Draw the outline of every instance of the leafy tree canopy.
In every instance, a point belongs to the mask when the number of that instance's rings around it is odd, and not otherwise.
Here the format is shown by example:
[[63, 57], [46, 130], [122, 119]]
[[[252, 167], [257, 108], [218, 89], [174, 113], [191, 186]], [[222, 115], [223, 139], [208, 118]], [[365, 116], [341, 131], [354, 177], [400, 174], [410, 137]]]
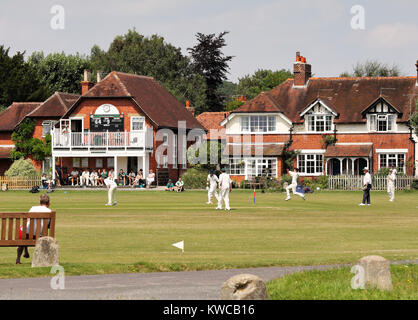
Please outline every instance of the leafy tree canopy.
[[38, 77], [36, 70], [28, 63], [24, 61], [24, 53], [18, 52], [13, 56], [9, 56], [9, 48], [6, 49], [3, 45], [0, 45], [0, 109], [3, 109], [8, 106], [14, 101], [24, 102], [31, 101], [42, 101], [46, 99], [47, 95]]
[[106, 52], [96, 45], [91, 50], [91, 62], [94, 69], [103, 71], [108, 74], [112, 70], [141, 75], [150, 76], [161, 82], [177, 99], [183, 103], [187, 100], [191, 101], [192, 106], [195, 107], [197, 114], [206, 111], [206, 103], [205, 98], [206, 84], [204, 78], [193, 72], [190, 65], [190, 59], [182, 54], [180, 49], [166, 42], [163, 37], [156, 35], [149, 37], [143, 36], [134, 29], [128, 31], [125, 35], [117, 36], [113, 41]]
[[45, 56], [43, 52], [35, 52], [29, 57], [28, 62], [37, 72], [43, 86], [46, 88], [47, 94], [49, 96], [58, 91], [79, 94], [81, 91], [80, 83], [83, 79], [83, 73], [84, 69], [91, 69], [92, 65], [88, 57], [77, 54], [73, 55], [67, 55], [63, 52], [59, 53], [52, 53]]
[[275, 71], [262, 69], [258, 69], [253, 75], [247, 75], [242, 78], [240, 78], [236, 89], [236, 95], [244, 95], [248, 100], [252, 99], [264, 91], [268, 91], [279, 85], [289, 78], [293, 78], [293, 74], [288, 70], [283, 69]]
[[218, 90], [227, 78], [226, 76], [229, 68], [228, 62], [232, 60], [233, 56], [225, 56], [221, 50], [227, 45], [224, 37], [229, 33], [225, 31], [216, 36], [215, 34], [210, 34], [206, 35], [201, 33], [196, 34], [197, 43], [193, 48], [188, 48], [192, 61], [192, 70], [203, 77], [206, 82], [206, 98], [208, 109], [208, 111], [222, 111], [224, 108], [223, 98]]
[[367, 60], [363, 63], [357, 63], [353, 68], [352, 73], [346, 72], [342, 73], [339, 77], [381, 77], [400, 76], [401, 74], [400, 67], [394, 64], [391, 66], [385, 63], [382, 63], [376, 60]]

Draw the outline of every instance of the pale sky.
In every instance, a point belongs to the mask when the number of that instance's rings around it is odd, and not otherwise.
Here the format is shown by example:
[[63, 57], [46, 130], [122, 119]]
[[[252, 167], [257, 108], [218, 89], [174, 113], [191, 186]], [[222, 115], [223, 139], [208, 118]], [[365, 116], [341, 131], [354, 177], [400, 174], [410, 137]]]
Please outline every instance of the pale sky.
[[[418, 24], [416, 16], [418, 9], [418, 0], [412, 0], [240, 0], [112, 0], [0, 0], [0, 43], [11, 48], [11, 52], [26, 51], [28, 55], [34, 51], [74, 53], [78, 52], [88, 54], [94, 43], [107, 50], [114, 37], [126, 33], [130, 27], [145, 35], [160, 34], [168, 42], [183, 49], [186, 54], [186, 48], [195, 45], [195, 33], [218, 33], [226, 30], [231, 33], [226, 37], [228, 46], [224, 50], [225, 54], [236, 56], [230, 64], [229, 80], [233, 81], [260, 68], [273, 69], [292, 68], [296, 51], [300, 51], [312, 65], [314, 76], [336, 76], [345, 71], [350, 71], [357, 61], [363, 62], [368, 58], [399, 65], [404, 75], [416, 75], [415, 64], [418, 58]], [[365, 11], [365, 30], [354, 30], [350, 27], [353, 16], [349, 10], [355, 5], [361, 5]], [[65, 26], [63, 30], [53, 30], [50, 25], [53, 15], [50, 11], [54, 5], [62, 5], [65, 11]]]

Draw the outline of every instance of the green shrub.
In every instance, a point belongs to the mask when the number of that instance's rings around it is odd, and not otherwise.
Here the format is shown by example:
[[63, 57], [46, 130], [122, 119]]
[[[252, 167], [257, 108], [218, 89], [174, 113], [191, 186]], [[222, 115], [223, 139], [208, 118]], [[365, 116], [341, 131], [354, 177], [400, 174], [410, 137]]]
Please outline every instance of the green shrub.
[[289, 184], [291, 184], [292, 178], [290, 175], [286, 174], [282, 176], [281, 179], [282, 184], [286, 182]]
[[418, 190], [418, 179], [414, 179], [411, 185], [411, 189], [413, 189]]
[[320, 187], [322, 189], [326, 189], [328, 188], [329, 180], [328, 176], [324, 175], [323, 176], [319, 176], [317, 179], [317, 187]]
[[26, 159], [20, 158], [22, 159], [15, 160], [10, 167], [5, 173], [5, 176], [9, 177], [20, 176], [33, 176], [37, 175], [37, 172], [30, 159]]
[[208, 170], [201, 169], [195, 168], [190, 168], [182, 175], [182, 179], [184, 182], [185, 189], [204, 189], [206, 188], [206, 184], [208, 173], [209, 175]]

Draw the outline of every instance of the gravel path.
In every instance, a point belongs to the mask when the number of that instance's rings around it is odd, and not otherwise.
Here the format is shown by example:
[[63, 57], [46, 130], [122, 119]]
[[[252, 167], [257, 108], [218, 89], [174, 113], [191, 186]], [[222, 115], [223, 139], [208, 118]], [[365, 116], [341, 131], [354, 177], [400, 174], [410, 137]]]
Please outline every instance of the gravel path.
[[[229, 278], [237, 274], [248, 273], [256, 275], [267, 281], [293, 273], [311, 270], [327, 270], [349, 265], [325, 265], [321, 266], [279, 267], [239, 269], [183, 272], [176, 272], [129, 274], [78, 276], [69, 276], [65, 278], [65, 290], [53, 290], [50, 286], [51, 278], [0, 279], [0, 300], [15, 299], [74, 299], [78, 300], [101, 299], [139, 299], [202, 300], [214, 300], [219, 299], [221, 284]], [[398, 261], [393, 264], [418, 263], [418, 259], [413, 261]]]

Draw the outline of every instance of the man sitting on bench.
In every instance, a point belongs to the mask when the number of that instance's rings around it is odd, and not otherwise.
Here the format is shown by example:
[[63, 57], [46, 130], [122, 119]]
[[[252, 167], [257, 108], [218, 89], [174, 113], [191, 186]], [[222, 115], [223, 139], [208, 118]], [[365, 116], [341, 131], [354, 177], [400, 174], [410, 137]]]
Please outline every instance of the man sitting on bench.
[[[43, 212], [52, 212], [49, 208], [50, 204], [50, 200], [48, 195], [46, 194], [41, 194], [40, 197], [40, 206], [34, 206], [28, 211], [31, 212], [36, 212], [34, 213]], [[25, 251], [24, 258], [29, 258], [30, 257], [27, 246], [19, 246], [17, 249], [17, 255], [16, 264], [21, 264], [20, 260], [22, 255], [23, 251]], [[28, 238], [29, 236], [30, 219], [28, 219], [26, 229], [26, 235], [25, 237], [22, 233], [22, 237]], [[34, 224], [34, 237], [35, 239], [36, 231], [36, 221]], [[43, 225], [43, 220], [41, 220], [41, 225], [40, 223], [41, 231], [42, 233]]]

